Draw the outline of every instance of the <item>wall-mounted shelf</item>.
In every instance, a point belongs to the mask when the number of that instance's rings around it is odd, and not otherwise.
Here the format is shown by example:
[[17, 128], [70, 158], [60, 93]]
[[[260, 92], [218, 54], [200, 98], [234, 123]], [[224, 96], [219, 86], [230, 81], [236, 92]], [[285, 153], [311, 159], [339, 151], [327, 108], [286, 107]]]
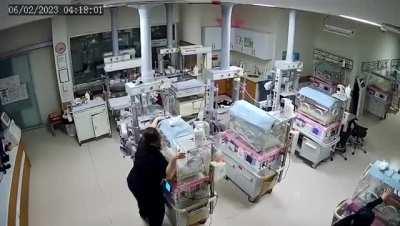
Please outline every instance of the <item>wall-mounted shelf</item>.
[[384, 60], [379, 60], [366, 62], [362, 62], [361, 69], [362, 72], [374, 72], [379, 71], [386, 70], [390, 69], [390, 64], [391, 60], [387, 59], [382, 59]]
[[324, 50], [318, 49], [314, 49], [313, 53], [314, 57], [314, 60], [321, 60], [335, 64], [347, 70], [350, 70], [350, 72], [353, 68], [354, 63], [353, 60], [345, 57], [334, 54]]

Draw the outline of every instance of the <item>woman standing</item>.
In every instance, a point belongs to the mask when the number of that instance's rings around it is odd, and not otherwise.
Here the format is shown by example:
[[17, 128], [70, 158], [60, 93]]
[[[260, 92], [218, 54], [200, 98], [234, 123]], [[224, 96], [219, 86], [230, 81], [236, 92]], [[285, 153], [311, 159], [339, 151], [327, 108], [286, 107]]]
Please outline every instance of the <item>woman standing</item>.
[[161, 183], [163, 179], [172, 179], [176, 172], [176, 163], [178, 159], [184, 158], [183, 153], [176, 156], [168, 163], [160, 151], [161, 151], [161, 137], [156, 128], [159, 118], [154, 120], [152, 125], [144, 130], [138, 145], [137, 151], [135, 155], [134, 165], [129, 174], [127, 179], [128, 187], [135, 197], [137, 201], [140, 215], [142, 219], [146, 221], [151, 226], [161, 226], [164, 218], [165, 210], [165, 201], [163, 196]]

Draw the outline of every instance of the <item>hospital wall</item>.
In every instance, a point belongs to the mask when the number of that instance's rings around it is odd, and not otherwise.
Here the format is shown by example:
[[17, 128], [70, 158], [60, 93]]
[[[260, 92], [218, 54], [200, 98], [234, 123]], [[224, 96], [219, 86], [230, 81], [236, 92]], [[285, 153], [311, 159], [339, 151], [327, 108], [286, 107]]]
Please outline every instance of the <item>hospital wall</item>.
[[[104, 32], [111, 31], [111, 19], [109, 10], [104, 10], [104, 14], [101, 16], [71, 16], [67, 18], [68, 29], [68, 33], [70, 37]], [[140, 25], [138, 10], [135, 8], [122, 7], [118, 9], [117, 18], [117, 25], [119, 30], [139, 27], [139, 23]], [[166, 24], [165, 13], [165, 8], [162, 4], [154, 7], [150, 9], [151, 25], [162, 25]], [[177, 13], [176, 22], [177, 22], [179, 18], [179, 14], [177, 9]]]
[[362, 24], [356, 24], [354, 37], [349, 38], [345, 37], [322, 31], [322, 20], [318, 32], [315, 34], [314, 47], [324, 49], [349, 58], [353, 59], [354, 63], [354, 69], [349, 73], [350, 81], [353, 81], [356, 76], [364, 76], [361, 72], [361, 63], [363, 62], [384, 59], [395, 59], [400, 58], [400, 36], [396, 34], [388, 32], [382, 32], [379, 28]]
[[[387, 58], [387, 59], [400, 58], [400, 36], [389, 32], [382, 32], [376, 27], [350, 21], [345, 21], [356, 28], [354, 37], [349, 38], [326, 32], [322, 30], [323, 24], [326, 17], [325, 15], [301, 11], [297, 11], [296, 24], [296, 30], [294, 51], [300, 53], [301, 60], [304, 62], [304, 68], [303, 75], [311, 75], [313, 70], [313, 55], [312, 53], [314, 48], [321, 48], [354, 60], [354, 69], [349, 75], [351, 80], [360, 73], [361, 62]], [[273, 33], [275, 36], [275, 53], [274, 60], [278, 60], [282, 58], [282, 53], [286, 48], [287, 43], [288, 21], [289, 10], [277, 8], [265, 7], [246, 5], [236, 5], [233, 10], [232, 21], [243, 28], [255, 31]], [[180, 22], [181, 27], [180, 34], [181, 40], [197, 44], [201, 44], [201, 27], [212, 26], [219, 26], [218, 19], [221, 19], [220, 6], [216, 5], [198, 4], [200, 5], [191, 4], [189, 5], [182, 5], [180, 8], [181, 17]]]
[[[344, 37], [322, 31], [322, 25], [325, 17], [319, 14], [298, 11], [297, 18], [295, 44], [295, 51], [300, 53], [305, 65], [303, 75], [310, 75], [312, 71], [312, 48], [318, 48], [325, 49], [353, 59], [355, 63], [354, 69], [350, 75], [352, 79], [359, 73], [362, 61], [366, 61], [387, 58], [400, 58], [400, 45], [399, 36], [389, 32], [383, 32], [375, 27], [357, 23], [355, 36], [351, 38]], [[239, 5], [234, 8], [233, 15], [233, 24], [240, 24], [243, 28], [263, 32], [270, 32], [275, 34], [275, 54], [274, 59], [280, 59], [283, 51], [286, 47], [287, 40], [288, 10], [283, 9], [244, 5]], [[58, 109], [60, 105], [59, 98], [53, 54], [49, 46], [43, 49], [34, 50], [28, 53], [32, 66], [32, 73], [40, 112], [43, 121], [45, 121], [48, 113]], [[217, 26], [220, 18], [220, 6], [205, 4], [185, 4], [179, 6], [178, 14], [176, 20], [179, 24], [179, 36], [181, 40], [201, 45], [201, 28], [205, 26]], [[51, 18], [37, 21], [0, 31], [0, 55], [27, 46], [42, 42], [51, 41], [52, 37], [51, 24]], [[95, 17], [67, 17], [68, 33], [70, 37], [106, 31], [110, 31], [110, 16], [107, 9], [104, 15]], [[121, 8], [118, 14], [118, 29], [130, 28], [139, 26], [139, 17], [136, 9], [130, 8]], [[165, 24], [165, 10], [163, 6], [156, 6], [151, 11], [151, 21], [153, 25]]]
[[[30, 65], [32, 78], [38, 106], [42, 122], [46, 123], [48, 113], [58, 110], [60, 105], [57, 83], [56, 82], [56, 73], [54, 65], [54, 60], [52, 46], [47, 46], [49, 47], [39, 48], [28, 52], [22, 53], [29, 56]], [[0, 55], [8, 54], [13, 51], [40, 43], [51, 41], [51, 23], [50, 19], [45, 19], [37, 21], [0, 31]]]

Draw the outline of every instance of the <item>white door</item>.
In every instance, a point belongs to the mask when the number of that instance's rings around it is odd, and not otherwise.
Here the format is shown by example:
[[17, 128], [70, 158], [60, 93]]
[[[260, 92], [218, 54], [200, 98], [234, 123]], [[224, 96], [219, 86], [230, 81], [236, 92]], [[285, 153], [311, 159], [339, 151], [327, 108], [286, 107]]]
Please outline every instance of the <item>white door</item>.
[[94, 130], [95, 137], [97, 137], [101, 136], [105, 134], [109, 134], [110, 132], [110, 126], [108, 116], [106, 109], [104, 111], [97, 114], [92, 115], [93, 130]]
[[79, 142], [81, 142], [81, 141], [93, 138], [94, 136], [92, 121], [90, 116], [90, 112], [85, 111], [83, 112], [74, 113], [74, 119], [77, 135]]

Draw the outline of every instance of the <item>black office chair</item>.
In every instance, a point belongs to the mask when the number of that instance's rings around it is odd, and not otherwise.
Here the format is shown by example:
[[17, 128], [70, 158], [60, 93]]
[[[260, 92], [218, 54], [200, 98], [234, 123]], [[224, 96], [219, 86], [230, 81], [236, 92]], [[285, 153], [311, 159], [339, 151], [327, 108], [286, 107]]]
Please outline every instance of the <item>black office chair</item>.
[[[348, 129], [345, 131], [343, 131], [343, 127], [344, 127], [342, 124], [340, 135], [340, 139], [338, 143], [336, 144], [335, 149], [335, 153], [339, 154], [340, 156], [344, 158], [344, 160], [347, 160], [347, 156], [346, 151], [347, 153], [347, 147], [352, 130]], [[333, 157], [330, 159], [333, 160]]]
[[364, 139], [367, 135], [368, 128], [361, 126], [357, 123], [357, 119], [352, 119], [349, 124], [351, 132], [349, 139], [350, 146], [352, 147], [352, 155], [355, 155], [355, 151], [358, 150], [362, 150], [366, 155], [367, 153], [367, 152], [364, 148]]

